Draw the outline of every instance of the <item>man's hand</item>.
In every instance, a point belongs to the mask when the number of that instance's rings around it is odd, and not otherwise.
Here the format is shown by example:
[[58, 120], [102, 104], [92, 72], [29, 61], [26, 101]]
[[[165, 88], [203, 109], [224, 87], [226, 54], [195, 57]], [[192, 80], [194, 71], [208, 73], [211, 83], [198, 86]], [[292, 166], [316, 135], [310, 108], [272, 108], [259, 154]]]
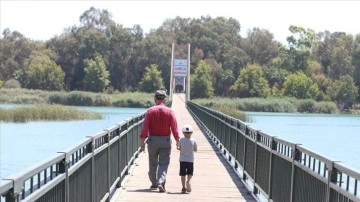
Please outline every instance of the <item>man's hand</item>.
[[179, 140], [178, 142], [177, 140], [176, 145], [176, 147], [179, 151], [180, 149]]
[[140, 145], [142, 153], [143, 152], [145, 152], [145, 142], [143, 141], [141, 141], [141, 145]]

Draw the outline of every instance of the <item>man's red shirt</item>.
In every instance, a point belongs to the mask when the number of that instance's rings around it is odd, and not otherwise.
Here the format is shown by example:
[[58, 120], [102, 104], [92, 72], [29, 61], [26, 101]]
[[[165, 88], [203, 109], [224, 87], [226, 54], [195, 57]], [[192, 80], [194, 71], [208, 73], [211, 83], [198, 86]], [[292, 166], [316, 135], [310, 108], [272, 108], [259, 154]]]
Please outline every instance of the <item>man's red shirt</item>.
[[151, 107], [147, 110], [142, 128], [140, 136], [143, 139], [147, 138], [150, 135], [164, 136], [171, 135], [171, 132], [177, 142], [179, 139], [179, 134], [176, 117], [173, 111], [173, 110], [168, 107], [163, 103], [159, 104]]

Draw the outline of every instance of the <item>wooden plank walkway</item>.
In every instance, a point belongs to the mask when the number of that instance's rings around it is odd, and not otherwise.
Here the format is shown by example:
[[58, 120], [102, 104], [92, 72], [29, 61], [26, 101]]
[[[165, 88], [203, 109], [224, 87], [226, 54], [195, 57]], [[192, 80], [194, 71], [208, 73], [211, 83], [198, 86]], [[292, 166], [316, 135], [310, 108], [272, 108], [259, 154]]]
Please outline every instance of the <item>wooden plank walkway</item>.
[[246, 188], [239, 177], [224, 158], [218, 149], [211, 144], [206, 135], [204, 135], [197, 125], [195, 121], [185, 107], [185, 94], [173, 94], [173, 100], [172, 107], [177, 117], [179, 129], [186, 123], [193, 125], [194, 131], [193, 136], [198, 144], [198, 150], [195, 154], [194, 171], [194, 175], [192, 179], [192, 192], [185, 194], [181, 193], [182, 186], [179, 174], [179, 152], [176, 148], [174, 140], [173, 144], [170, 162], [167, 176], [166, 189], [166, 193], [159, 193], [158, 190], [150, 190], [150, 182], [148, 178], [148, 156], [147, 151], [140, 154], [129, 174], [124, 180], [122, 186], [112, 195], [111, 202], [127, 202], [132, 201], [136, 202], [151, 201], [208, 201], [217, 201], [228, 202], [232, 201], [243, 202], [254, 202], [258, 201], [253, 196]]

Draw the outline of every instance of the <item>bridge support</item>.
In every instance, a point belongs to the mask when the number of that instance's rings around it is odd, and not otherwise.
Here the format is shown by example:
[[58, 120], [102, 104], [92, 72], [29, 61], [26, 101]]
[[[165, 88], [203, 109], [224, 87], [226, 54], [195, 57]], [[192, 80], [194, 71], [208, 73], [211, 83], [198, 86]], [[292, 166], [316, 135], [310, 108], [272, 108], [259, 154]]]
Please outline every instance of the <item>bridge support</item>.
[[186, 101], [190, 100], [190, 44], [180, 45], [173, 43], [172, 46], [171, 68], [170, 83], [170, 93], [170, 97], [172, 97], [173, 93], [185, 93], [186, 95], [185, 97]]

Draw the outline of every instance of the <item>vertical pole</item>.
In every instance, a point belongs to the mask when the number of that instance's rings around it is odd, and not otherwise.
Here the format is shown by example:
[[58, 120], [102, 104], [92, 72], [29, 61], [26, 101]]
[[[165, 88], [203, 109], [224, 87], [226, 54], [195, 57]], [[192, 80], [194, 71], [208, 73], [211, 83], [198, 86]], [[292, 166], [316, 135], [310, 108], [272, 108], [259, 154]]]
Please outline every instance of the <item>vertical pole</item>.
[[188, 60], [187, 76], [186, 94], [186, 101], [189, 101], [190, 99], [190, 43], [188, 43], [188, 55], [187, 60], [188, 58], [187, 62]]
[[173, 89], [173, 67], [174, 53], [174, 49], [175, 43], [172, 43], [172, 49], [171, 53], [172, 51], [171, 58], [171, 70], [169, 86], [169, 93], [170, 91], [169, 95], [170, 99], [172, 99]]

